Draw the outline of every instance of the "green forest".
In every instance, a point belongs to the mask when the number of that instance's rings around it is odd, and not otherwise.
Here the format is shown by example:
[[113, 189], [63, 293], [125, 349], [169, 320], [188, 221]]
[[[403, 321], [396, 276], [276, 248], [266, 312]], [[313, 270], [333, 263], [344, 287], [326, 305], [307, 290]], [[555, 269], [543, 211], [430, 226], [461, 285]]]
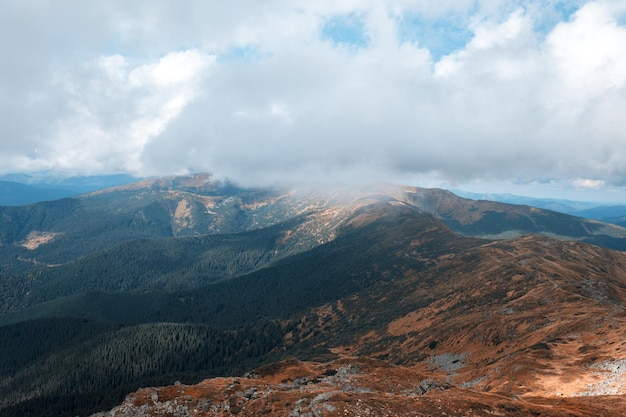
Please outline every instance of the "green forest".
[[[399, 209], [359, 228], [348, 228], [334, 241], [303, 252], [288, 248], [280, 256], [271, 250], [281, 227], [243, 234], [161, 239], [141, 239], [121, 244], [62, 267], [51, 268], [29, 279], [46, 281], [32, 296], [30, 307], [4, 314], [0, 318], [4, 324], [0, 329], [0, 412], [1, 416], [48, 415], [67, 416], [84, 415], [110, 408], [121, 402], [124, 396], [142, 386], [171, 384], [175, 381], [194, 383], [213, 376], [242, 374], [264, 363], [293, 355], [308, 358], [329, 353], [316, 344], [328, 336], [301, 324], [314, 308], [379, 287], [410, 270], [419, 270], [427, 266], [423, 261], [449, 249], [446, 245], [472, 246], [481, 241], [459, 239], [429, 215], [417, 215], [413, 210]], [[417, 234], [422, 234], [424, 242], [412, 257], [391, 256]], [[27, 279], [16, 274], [12, 279]]]

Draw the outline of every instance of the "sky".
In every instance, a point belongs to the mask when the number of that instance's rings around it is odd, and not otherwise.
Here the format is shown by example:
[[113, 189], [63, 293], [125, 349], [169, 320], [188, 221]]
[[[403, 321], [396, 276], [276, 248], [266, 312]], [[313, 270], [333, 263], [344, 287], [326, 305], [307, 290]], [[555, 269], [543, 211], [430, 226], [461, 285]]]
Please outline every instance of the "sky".
[[395, 182], [412, 185], [586, 200], [626, 202], [626, 0], [577, 1], [545, 0], [273, 0], [185, 1], [163, 0], [2, 0], [0, 12], [0, 173], [48, 173], [52, 175], [93, 175], [124, 173], [139, 176], [177, 175], [203, 171], [248, 186], [285, 184]]

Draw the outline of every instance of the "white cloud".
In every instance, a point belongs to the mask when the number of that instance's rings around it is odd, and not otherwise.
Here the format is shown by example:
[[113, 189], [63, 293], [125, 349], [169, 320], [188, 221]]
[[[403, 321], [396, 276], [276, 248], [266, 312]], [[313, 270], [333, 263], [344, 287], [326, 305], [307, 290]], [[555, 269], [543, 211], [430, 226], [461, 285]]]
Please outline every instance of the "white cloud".
[[128, 80], [131, 87], [140, 87], [146, 85], [154, 85], [162, 87], [187, 83], [195, 79], [207, 67], [210, 60], [206, 55], [196, 50], [188, 50], [186, 51], [170, 53], [162, 58], [156, 63], [146, 64], [135, 69], [128, 75]]
[[618, 25], [615, 5], [607, 2], [588, 3], [576, 13], [573, 21], [559, 24], [547, 38], [547, 47], [556, 73], [561, 81], [561, 100], [577, 107], [579, 111], [596, 97], [602, 97], [608, 90], [621, 89], [626, 85], [626, 47], [626, 27]]
[[532, 20], [519, 9], [510, 14], [504, 22], [498, 23], [489, 21], [473, 23], [474, 37], [465, 48], [441, 59], [435, 66], [435, 77], [460, 76], [466, 79], [482, 74], [502, 79], [518, 79], [526, 77], [534, 71], [533, 65], [535, 64], [538, 45], [532, 27]]
[[606, 182], [602, 180], [586, 179], [578, 179], [573, 181], [573, 183], [577, 188], [588, 189], [598, 189], [603, 188], [606, 184]]
[[119, 55], [101, 56], [75, 71], [69, 71], [58, 74], [58, 86], [70, 104], [72, 111], [56, 121], [55, 128], [49, 131], [50, 136], [44, 144], [46, 151], [45, 155], [31, 158], [28, 164], [34, 169], [56, 169], [91, 173], [100, 171], [121, 170], [140, 174], [143, 168], [141, 161], [143, 149], [152, 139], [162, 133], [170, 122], [197, 96], [199, 84], [204, 74], [215, 58], [195, 50], [171, 53], [154, 62], [132, 68], [124, 57]]
[[[248, 183], [316, 179], [438, 179], [442, 181], [568, 181], [593, 177], [605, 185], [626, 183], [626, 146], [622, 110], [626, 105], [626, 37], [624, 1], [575, 1], [579, 11], [562, 10], [564, 2], [538, 0], [427, 1], [423, 0], [356, 1], [238, 1], [217, 3], [192, 0], [184, 6], [169, 0], [159, 0], [144, 8], [140, 3], [113, 1], [91, 6], [62, 4], [56, 8], [28, 7], [11, 0], [0, 20], [6, 65], [0, 69], [0, 110], [8, 116], [0, 128], [0, 163], [5, 171], [43, 168], [89, 172], [127, 171], [155, 175], [203, 169]], [[446, 29], [439, 26], [450, 16], [469, 40], [444, 57], [429, 50], [418, 29], [409, 41], [402, 41], [400, 23], [406, 14], [432, 23], [430, 35]], [[329, 40], [323, 26], [335, 16], [358, 16], [359, 37], [368, 40], [355, 49]], [[17, 21], [27, 28], [19, 38]]]

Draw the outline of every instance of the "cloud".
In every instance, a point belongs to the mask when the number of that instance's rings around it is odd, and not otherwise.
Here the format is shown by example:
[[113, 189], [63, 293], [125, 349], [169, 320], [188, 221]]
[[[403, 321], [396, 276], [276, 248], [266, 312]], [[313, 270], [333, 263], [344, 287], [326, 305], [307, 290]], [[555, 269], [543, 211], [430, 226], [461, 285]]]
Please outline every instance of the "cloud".
[[597, 97], [602, 98], [608, 91], [622, 89], [626, 84], [626, 54], [621, 46], [626, 42], [626, 28], [619, 25], [615, 15], [615, 8], [603, 3], [591, 3], [586, 5], [575, 14], [572, 22], [559, 24], [550, 34], [547, 40], [547, 45], [555, 70], [561, 79], [561, 96], [563, 100], [583, 110], [583, 106], [588, 105]]
[[124, 171], [135, 173], [141, 172], [141, 160], [144, 147], [154, 138], [161, 134], [168, 126], [198, 94], [197, 88], [204, 73], [213, 62], [215, 58], [195, 50], [170, 53], [157, 61], [132, 68], [124, 57], [117, 55], [99, 57], [76, 69], [56, 73], [55, 87], [58, 94], [64, 97], [68, 110], [47, 127], [47, 138], [40, 143], [36, 153], [20, 160], [19, 169], [49, 169], [70, 172], [97, 173], [101, 171]]
[[[538, 0], [512, 1], [345, 1], [235, 1], [222, 4], [191, 0], [184, 8], [175, 2], [161, 0], [147, 8], [117, 0], [90, 7], [68, 3], [41, 12], [42, 3], [10, 1], [0, 23], [5, 40], [18, 30], [16, 20], [28, 27], [14, 45], [6, 45], [8, 67], [0, 68], [0, 107], [7, 119], [0, 129], [0, 165], [4, 171], [49, 169], [78, 172], [128, 172], [148, 176], [204, 170], [248, 184], [313, 181], [397, 180], [462, 182], [493, 181], [527, 182], [564, 181], [573, 184], [579, 178], [595, 178], [599, 187], [626, 182], [626, 137], [622, 122], [626, 99], [626, 35], [624, 1], [567, 2]], [[70, 36], [78, 28], [83, 36]]]
[[605, 181], [601, 180], [587, 179], [578, 179], [573, 181], [574, 186], [578, 188], [587, 189], [599, 189], [603, 188], [606, 184], [605, 185]]

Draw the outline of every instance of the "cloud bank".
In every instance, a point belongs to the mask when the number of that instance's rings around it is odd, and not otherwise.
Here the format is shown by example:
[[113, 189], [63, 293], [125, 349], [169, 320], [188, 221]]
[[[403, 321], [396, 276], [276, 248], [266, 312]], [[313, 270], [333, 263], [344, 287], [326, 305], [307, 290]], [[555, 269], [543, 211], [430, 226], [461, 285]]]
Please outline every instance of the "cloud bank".
[[442, 181], [451, 184], [486, 181], [529, 183], [557, 181], [584, 188], [626, 187], [626, 1], [489, 0], [475, 1], [390, 0], [386, 1], [287, 1], [177, 2], [56, 2], [11, 0], [3, 2], [0, 23], [3, 64], [0, 68], [0, 170], [4, 172], [48, 170], [76, 174], [125, 172], [137, 175], [163, 175], [205, 171], [249, 185], [322, 181], [373, 181], [377, 180]]

